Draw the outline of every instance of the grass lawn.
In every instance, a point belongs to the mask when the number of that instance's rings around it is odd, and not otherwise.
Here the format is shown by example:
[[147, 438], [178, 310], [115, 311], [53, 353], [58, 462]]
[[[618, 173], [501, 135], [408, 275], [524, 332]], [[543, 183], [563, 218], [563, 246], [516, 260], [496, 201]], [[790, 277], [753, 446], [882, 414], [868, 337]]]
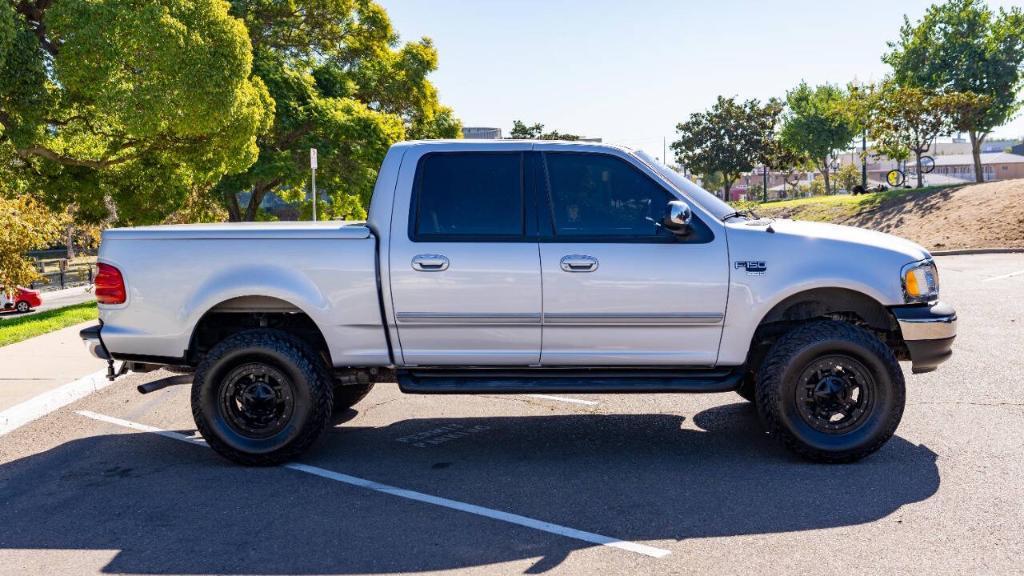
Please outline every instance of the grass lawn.
[[95, 301], [79, 304], [29, 315], [9, 317], [0, 321], [0, 346], [4, 346], [25, 340], [40, 335], [94, 319], [98, 318], [98, 310]]
[[803, 220], [826, 222], [840, 221], [877, 207], [887, 201], [903, 197], [937, 191], [951, 185], [926, 187], [919, 189], [891, 189], [886, 191], [859, 195], [837, 195], [812, 197], [770, 202], [761, 204], [745, 204], [744, 207], [751, 207], [760, 215], [772, 217], [788, 217]]

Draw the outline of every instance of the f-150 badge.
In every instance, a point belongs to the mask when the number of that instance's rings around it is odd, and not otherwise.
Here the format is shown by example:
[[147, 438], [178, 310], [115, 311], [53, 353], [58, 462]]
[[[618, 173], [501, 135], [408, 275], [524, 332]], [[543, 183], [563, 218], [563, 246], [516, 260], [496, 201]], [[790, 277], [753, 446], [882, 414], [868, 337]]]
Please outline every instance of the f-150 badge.
[[735, 261], [735, 269], [745, 269], [748, 276], [762, 276], [766, 274], [767, 267], [765, 261]]

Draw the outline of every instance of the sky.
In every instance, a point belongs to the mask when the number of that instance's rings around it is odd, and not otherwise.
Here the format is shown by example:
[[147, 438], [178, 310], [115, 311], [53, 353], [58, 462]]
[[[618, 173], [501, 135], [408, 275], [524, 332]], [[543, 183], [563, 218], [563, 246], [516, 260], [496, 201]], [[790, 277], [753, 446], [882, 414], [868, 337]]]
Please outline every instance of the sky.
[[[439, 54], [439, 68], [431, 77], [444, 104], [451, 106], [466, 126], [500, 127], [507, 136], [515, 119], [618, 144], [642, 148], [660, 157], [663, 139], [674, 140], [676, 124], [711, 106], [718, 95], [761, 99], [780, 97], [802, 80], [812, 83], [880, 80], [889, 69], [881, 60], [887, 41], [896, 39], [905, 13], [913, 21], [922, 16], [930, 0], [789, 0], [757, 1], [723, 0], [378, 0], [387, 10], [398, 33], [407, 41], [426, 36], [433, 40]], [[1024, 137], [1024, 117], [996, 130], [993, 136]], [[988, 0], [992, 7], [1024, 4], [1024, 0]]]

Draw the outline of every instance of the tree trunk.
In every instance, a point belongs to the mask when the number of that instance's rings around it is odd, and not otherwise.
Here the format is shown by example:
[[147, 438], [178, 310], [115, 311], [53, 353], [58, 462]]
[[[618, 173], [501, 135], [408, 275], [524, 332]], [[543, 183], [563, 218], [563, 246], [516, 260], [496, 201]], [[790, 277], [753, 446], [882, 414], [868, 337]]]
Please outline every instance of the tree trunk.
[[241, 222], [241, 211], [236, 192], [228, 192], [226, 196], [226, 202], [229, 215], [229, 221], [234, 222]]
[[824, 180], [825, 188], [825, 194], [830, 196], [831, 192], [830, 176], [829, 169], [828, 159], [827, 157], [823, 159], [821, 166]]
[[246, 207], [244, 218], [245, 221], [254, 221], [257, 215], [259, 206], [264, 198], [267, 188], [264, 184], [257, 184], [253, 189]]
[[923, 188], [923, 177], [921, 161], [922, 151], [915, 151], [915, 162], [917, 174], [917, 188]]
[[66, 226], [66, 256], [68, 261], [71, 261], [75, 259], [75, 254], [73, 242], [73, 225]]
[[723, 186], [723, 201], [727, 202], [729, 201], [730, 191], [733, 182], [726, 177]]
[[971, 142], [972, 153], [974, 165], [976, 182], [980, 183], [984, 182], [984, 174], [980, 156], [981, 146], [985, 138], [986, 134], [979, 134], [974, 131], [970, 131], [969, 134]]

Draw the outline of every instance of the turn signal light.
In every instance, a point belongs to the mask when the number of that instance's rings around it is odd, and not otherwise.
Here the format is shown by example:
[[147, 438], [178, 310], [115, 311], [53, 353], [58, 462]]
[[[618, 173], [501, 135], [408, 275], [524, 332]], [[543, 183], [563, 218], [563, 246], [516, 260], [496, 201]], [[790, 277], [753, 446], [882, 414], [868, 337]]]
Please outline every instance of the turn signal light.
[[115, 267], [108, 264], [98, 263], [98, 274], [95, 279], [95, 295], [98, 303], [111, 305], [118, 304], [123, 304], [126, 300], [126, 290], [121, 272]]

